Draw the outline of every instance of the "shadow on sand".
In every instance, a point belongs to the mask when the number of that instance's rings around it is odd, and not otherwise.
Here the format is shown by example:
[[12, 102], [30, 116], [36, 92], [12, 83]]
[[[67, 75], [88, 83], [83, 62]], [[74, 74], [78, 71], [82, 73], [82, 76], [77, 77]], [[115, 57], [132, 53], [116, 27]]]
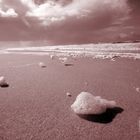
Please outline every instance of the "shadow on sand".
[[79, 115], [80, 118], [81, 116], [81, 118], [92, 122], [103, 123], [108, 123], [112, 122], [114, 118], [115, 118], [118, 113], [122, 113], [123, 111], [123, 109], [119, 107], [114, 107], [116, 108], [108, 109], [107, 109], [105, 113], [100, 114], [96, 115], [95, 114], [83, 115]]
[[0, 85], [1, 88], [5, 88], [9, 87], [9, 84], [5, 83], [6, 84]]
[[69, 63], [67, 63], [63, 65], [67, 66], [73, 66], [73, 64]]

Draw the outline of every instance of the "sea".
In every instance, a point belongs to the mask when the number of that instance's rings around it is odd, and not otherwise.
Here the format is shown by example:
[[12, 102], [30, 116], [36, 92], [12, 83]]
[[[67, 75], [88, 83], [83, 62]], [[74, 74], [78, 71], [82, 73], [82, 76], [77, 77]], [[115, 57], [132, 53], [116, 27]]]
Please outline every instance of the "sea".
[[140, 59], [140, 42], [135, 43], [131, 42], [119, 43], [93, 43], [87, 44], [63, 45], [50, 45], [46, 43], [38, 43], [26, 42], [22, 41], [20, 42], [0, 42], [0, 54], [12, 54], [31, 55], [51, 55], [56, 56], [75, 57], [90, 57], [95, 58], [106, 59], [120, 57], [127, 58]]

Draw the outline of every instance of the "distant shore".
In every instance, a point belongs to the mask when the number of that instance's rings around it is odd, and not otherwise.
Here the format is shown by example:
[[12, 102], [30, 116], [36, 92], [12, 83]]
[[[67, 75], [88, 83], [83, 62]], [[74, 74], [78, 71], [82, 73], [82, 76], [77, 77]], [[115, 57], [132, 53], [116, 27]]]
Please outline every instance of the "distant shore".
[[1, 47], [0, 54], [21, 54], [38, 55], [48, 55], [59, 57], [80, 57], [88, 57], [104, 59], [113, 59], [117, 57], [126, 58], [136, 59], [140, 59], [140, 43], [114, 43], [116, 44], [109, 43], [103, 44], [89, 44], [73, 45], [69, 45], [43, 46], [36, 46], [32, 47], [25, 44], [25, 46], [12, 47], [8, 47], [2, 48]]

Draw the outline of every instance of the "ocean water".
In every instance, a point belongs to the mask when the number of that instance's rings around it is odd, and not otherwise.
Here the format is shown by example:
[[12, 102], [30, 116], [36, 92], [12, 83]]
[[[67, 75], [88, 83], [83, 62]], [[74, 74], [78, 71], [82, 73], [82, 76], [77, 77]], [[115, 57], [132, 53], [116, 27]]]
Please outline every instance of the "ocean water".
[[1, 47], [0, 52], [0, 54], [23, 54], [42, 55], [47, 55], [62, 56], [83, 57], [87, 57], [100, 58], [104, 59], [109, 58], [122, 57], [129, 58], [140, 59], [140, 43], [105, 43], [103, 44], [92, 44], [74, 45], [64, 45], [48, 46], [28, 46], [28, 44], [20, 46], [17, 46], [17, 44], [9, 47]]

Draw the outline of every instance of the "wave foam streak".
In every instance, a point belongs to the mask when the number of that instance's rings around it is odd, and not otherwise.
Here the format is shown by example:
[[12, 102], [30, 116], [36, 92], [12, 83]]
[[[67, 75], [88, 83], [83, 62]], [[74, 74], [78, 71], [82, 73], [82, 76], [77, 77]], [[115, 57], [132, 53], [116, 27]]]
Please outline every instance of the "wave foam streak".
[[9, 48], [1, 50], [1, 53], [6, 53], [23, 54], [42, 55], [47, 55], [64, 56], [83, 57], [83, 56], [86, 57], [101, 58], [105, 59], [106, 58], [123, 57], [130, 58], [140, 59], [140, 43], [119, 43], [117, 44], [107, 43], [105, 44], [92, 44], [74, 45], [63, 45], [55, 46], [31, 47], [13, 48]]

